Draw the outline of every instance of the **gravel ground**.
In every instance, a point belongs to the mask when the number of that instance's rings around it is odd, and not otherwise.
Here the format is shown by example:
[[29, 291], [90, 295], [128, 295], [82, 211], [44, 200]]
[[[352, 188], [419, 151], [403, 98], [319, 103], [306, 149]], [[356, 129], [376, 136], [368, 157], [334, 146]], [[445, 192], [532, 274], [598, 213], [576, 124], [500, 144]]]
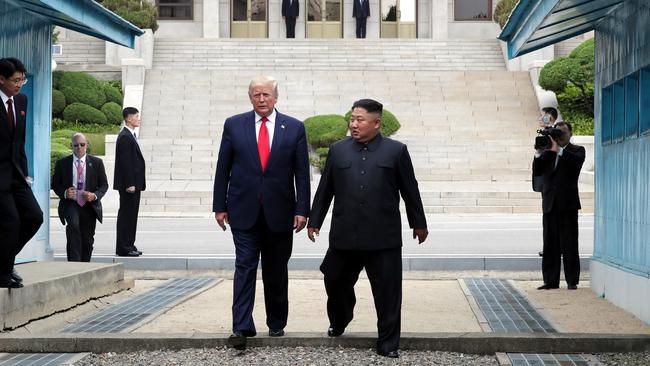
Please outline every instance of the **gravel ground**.
[[598, 354], [597, 357], [604, 366], [650, 366], [650, 352], [642, 352], [640, 353], [610, 353]]
[[250, 366], [261, 365], [304, 366], [330, 365], [334, 366], [367, 365], [439, 365], [452, 366], [479, 365], [483, 366], [498, 365], [497, 357], [467, 354], [443, 352], [417, 351], [401, 350], [399, 359], [389, 359], [378, 355], [371, 349], [328, 348], [324, 347], [302, 347], [282, 348], [276, 347], [250, 348], [244, 352], [240, 352], [223, 347], [214, 349], [191, 349], [179, 351], [160, 351], [116, 354], [112, 353], [90, 355], [75, 364], [75, 366], [98, 365], [131, 365], [144, 366], [155, 365], [159, 366], [186, 365], [239, 365]]

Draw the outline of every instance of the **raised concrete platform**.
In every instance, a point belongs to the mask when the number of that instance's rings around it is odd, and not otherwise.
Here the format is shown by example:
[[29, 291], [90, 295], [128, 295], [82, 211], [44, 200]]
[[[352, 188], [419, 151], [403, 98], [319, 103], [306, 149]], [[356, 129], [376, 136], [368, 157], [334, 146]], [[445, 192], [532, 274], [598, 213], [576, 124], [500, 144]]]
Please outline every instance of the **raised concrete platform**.
[[133, 286], [133, 280], [125, 280], [123, 264], [64, 262], [36, 262], [19, 265], [15, 268], [24, 279], [25, 288], [15, 289], [0, 289], [0, 324], [3, 330], [16, 328], [29, 322], [73, 307], [86, 301], [115, 293]]

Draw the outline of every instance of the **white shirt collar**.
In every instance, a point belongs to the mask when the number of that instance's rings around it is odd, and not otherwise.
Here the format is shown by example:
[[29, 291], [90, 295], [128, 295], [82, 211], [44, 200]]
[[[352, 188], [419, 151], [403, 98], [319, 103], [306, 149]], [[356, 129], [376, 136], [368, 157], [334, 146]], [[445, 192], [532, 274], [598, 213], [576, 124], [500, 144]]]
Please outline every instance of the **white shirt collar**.
[[80, 158], [77, 158], [77, 156], [73, 154], [73, 161], [75, 164], [77, 160], [81, 160], [85, 165], [86, 159], [87, 154], [86, 154]]
[[0, 98], [2, 99], [3, 105], [6, 105], [8, 99], [14, 99], [9, 97], [1, 90], [0, 91]]
[[[267, 117], [267, 124], [270, 123], [274, 125], [277, 114], [276, 110], [274, 109], [272, 113], [268, 116]], [[255, 124], [262, 123], [260, 122], [262, 118], [260, 115], [255, 112]]]
[[125, 128], [133, 135], [135, 134], [135, 130], [130, 128], [129, 126], [125, 124], [124, 127]]

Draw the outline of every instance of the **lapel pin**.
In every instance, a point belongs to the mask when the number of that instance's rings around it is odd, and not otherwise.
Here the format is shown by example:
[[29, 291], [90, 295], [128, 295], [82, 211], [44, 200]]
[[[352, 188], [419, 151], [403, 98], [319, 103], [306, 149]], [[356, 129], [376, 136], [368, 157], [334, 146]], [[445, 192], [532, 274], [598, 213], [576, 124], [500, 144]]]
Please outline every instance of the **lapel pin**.
[[281, 124], [281, 128], [284, 129], [285, 127], [284, 123], [282, 126]]
[[23, 118], [25, 115], [25, 111], [20, 111], [20, 114]]

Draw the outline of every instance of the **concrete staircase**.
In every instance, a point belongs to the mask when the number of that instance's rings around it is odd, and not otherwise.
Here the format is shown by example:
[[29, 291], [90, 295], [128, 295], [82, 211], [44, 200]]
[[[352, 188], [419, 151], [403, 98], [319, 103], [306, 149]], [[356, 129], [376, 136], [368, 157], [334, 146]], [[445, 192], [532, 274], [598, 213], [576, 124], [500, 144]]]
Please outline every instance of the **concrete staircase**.
[[[153, 69], [146, 74], [140, 143], [147, 160], [148, 189], [143, 195], [140, 211], [156, 215], [211, 215], [212, 188], [223, 122], [228, 116], [252, 109], [247, 98], [247, 85], [252, 76], [269, 73], [279, 80], [278, 110], [302, 119], [318, 114], [344, 114], [356, 98], [371, 97], [380, 101], [399, 118], [402, 126], [394, 138], [407, 143], [413, 160], [426, 211], [430, 213], [501, 213], [540, 212], [540, 194], [531, 191], [530, 168], [538, 111], [528, 73], [505, 72], [502, 57], [492, 57], [492, 48], [499, 50], [496, 41], [453, 41], [449, 47], [442, 42], [418, 40], [402, 41], [373, 41], [371, 46], [348, 40], [338, 42], [234, 40], [157, 41]], [[274, 51], [267, 67], [255, 60], [255, 52], [267, 48]], [[586, 213], [592, 210], [593, 188], [581, 187]], [[310, 60], [337, 59], [334, 55], [347, 55], [344, 63], [315, 62], [309, 70]], [[428, 52], [426, 58], [415, 51], [406, 58], [409, 45]], [[312, 193], [316, 190], [319, 173], [313, 170]], [[107, 169], [112, 176], [113, 156], [106, 156]], [[475, 58], [461, 54], [478, 45]], [[396, 53], [407, 59], [402, 68], [395, 59]], [[372, 57], [353, 49], [355, 45], [373, 53]], [[455, 53], [454, 60], [433, 62]], [[304, 51], [306, 56], [294, 57], [296, 49]], [[108, 144], [106, 153], [113, 154], [114, 146]], [[363, 55], [358, 61], [349, 55]], [[312, 50], [322, 48], [313, 54], [304, 50]], [[370, 69], [355, 70], [365, 65]]]

